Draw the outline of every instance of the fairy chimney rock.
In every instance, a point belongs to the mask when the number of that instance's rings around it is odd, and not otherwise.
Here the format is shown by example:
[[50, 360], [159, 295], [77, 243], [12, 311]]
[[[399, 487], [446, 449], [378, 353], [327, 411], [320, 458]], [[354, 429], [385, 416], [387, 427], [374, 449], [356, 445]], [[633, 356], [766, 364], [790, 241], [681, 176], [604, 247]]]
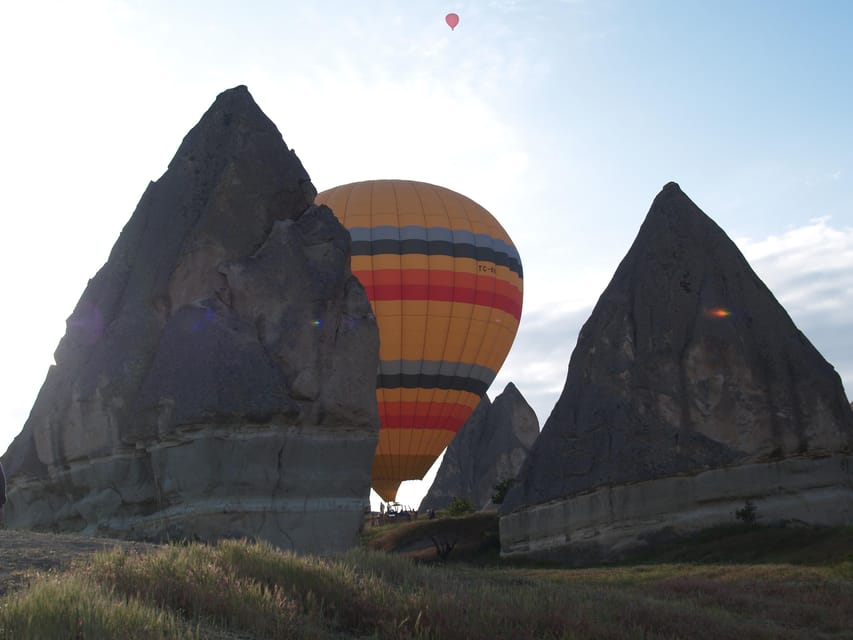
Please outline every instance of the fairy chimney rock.
[[633, 244], [582, 329], [570, 361], [565, 388], [503, 506], [501, 532], [503, 555], [555, 555], [565, 558], [611, 558], [662, 533], [676, 534], [735, 520], [734, 513], [747, 499], [756, 504], [761, 522], [795, 519], [820, 524], [853, 524], [853, 418], [838, 374], [798, 329], [731, 240], [672, 182], [657, 196]]
[[371, 462], [379, 428], [375, 397], [378, 335], [370, 304], [360, 283], [350, 273], [350, 236], [326, 207], [312, 205], [316, 192], [304, 167], [242, 85], [221, 94], [183, 141], [164, 175], [147, 188], [104, 265], [90, 281], [67, 323], [67, 330], [26, 424], [2, 459], [10, 480], [7, 519], [9, 526], [149, 539], [244, 536], [265, 538], [281, 546], [306, 551], [333, 551], [354, 545], [369, 491]]
[[539, 432], [539, 424], [536, 415], [514, 384], [510, 382], [493, 403], [485, 396], [448, 447], [434, 481], [420, 505], [420, 512], [447, 508], [455, 497], [465, 498], [478, 509], [490, 506], [497, 484], [515, 478]]

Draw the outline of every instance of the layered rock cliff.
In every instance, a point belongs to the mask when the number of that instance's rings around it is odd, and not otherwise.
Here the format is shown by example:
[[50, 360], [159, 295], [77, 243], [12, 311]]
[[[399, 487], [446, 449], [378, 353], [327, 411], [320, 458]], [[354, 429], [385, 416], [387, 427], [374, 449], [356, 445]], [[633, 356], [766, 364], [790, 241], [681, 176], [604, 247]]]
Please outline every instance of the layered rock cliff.
[[186, 137], [163, 177], [150, 184], [103, 266], [90, 281], [73, 313], [27, 423], [2, 459], [10, 478], [8, 524], [14, 526], [142, 538], [252, 536], [300, 550], [323, 551], [354, 545], [369, 491], [371, 462], [379, 427], [375, 397], [378, 333], [369, 302], [359, 282], [350, 273], [350, 237], [328, 208], [312, 206], [315, 190], [305, 169], [243, 86], [222, 93]]
[[465, 498], [478, 509], [489, 506], [497, 484], [515, 478], [539, 432], [538, 418], [513, 383], [509, 383], [493, 404], [486, 395], [448, 447], [433, 483], [420, 505], [420, 511], [445, 509], [455, 497]]
[[583, 546], [607, 557], [662, 530], [684, 530], [735, 519], [732, 513], [748, 499], [756, 503], [765, 521], [789, 518], [821, 523], [853, 522], [853, 479], [849, 455], [853, 444], [853, 418], [838, 375], [797, 328], [730, 239], [672, 182], [656, 198], [634, 242], [583, 328], [571, 358], [565, 388], [504, 505], [501, 526], [504, 554], [509, 555], [564, 548], [576, 554]]

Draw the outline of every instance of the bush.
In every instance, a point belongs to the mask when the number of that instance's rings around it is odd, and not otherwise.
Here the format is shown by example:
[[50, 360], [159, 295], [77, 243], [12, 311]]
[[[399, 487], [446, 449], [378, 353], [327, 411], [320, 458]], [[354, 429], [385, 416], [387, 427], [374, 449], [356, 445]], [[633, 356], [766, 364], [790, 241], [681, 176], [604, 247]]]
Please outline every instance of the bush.
[[515, 483], [515, 478], [507, 478], [492, 487], [495, 492], [491, 498], [492, 503], [497, 505], [502, 504], [509, 490]]
[[446, 513], [451, 516], [459, 516], [476, 511], [470, 501], [462, 497], [455, 496], [446, 510]]
[[736, 510], [735, 514], [737, 519], [748, 525], [755, 524], [757, 517], [757, 506], [748, 499], [745, 503], [743, 508]]

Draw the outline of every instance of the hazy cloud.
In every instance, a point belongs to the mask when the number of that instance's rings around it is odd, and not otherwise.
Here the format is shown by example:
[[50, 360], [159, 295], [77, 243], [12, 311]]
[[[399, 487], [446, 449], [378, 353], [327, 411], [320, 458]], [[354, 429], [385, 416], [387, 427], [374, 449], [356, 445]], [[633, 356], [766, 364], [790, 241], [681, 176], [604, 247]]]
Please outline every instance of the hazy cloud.
[[853, 391], [853, 228], [833, 226], [830, 218], [816, 218], [804, 226], [756, 242], [745, 237], [736, 241], [756, 272], [783, 305], [799, 328], [839, 373], [849, 396]]
[[510, 355], [493, 384], [490, 393], [492, 397], [502, 392], [507, 383], [513, 382], [536, 413], [542, 427], [564, 387], [570, 356], [575, 346], [580, 329], [591, 313], [592, 305], [566, 312], [541, 310], [526, 314]]

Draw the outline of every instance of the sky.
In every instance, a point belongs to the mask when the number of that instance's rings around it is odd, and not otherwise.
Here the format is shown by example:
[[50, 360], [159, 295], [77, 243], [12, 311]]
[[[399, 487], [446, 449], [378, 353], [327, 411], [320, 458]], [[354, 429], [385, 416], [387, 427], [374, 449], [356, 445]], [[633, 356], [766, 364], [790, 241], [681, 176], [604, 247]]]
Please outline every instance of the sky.
[[[358, 179], [401, 178], [440, 184], [475, 199], [499, 220], [516, 244], [524, 265], [525, 306], [516, 342], [489, 395], [513, 381], [544, 424], [562, 388], [579, 329], [630, 246], [656, 193], [673, 180], [728, 233], [804, 333], [840, 374], [849, 397], [853, 388], [853, 3], [836, 0], [484, 0], [448, 3], [425, 0], [271, 2], [93, 0], [0, 2], [0, 214], [4, 223], [3, 284], [0, 452], [21, 432], [74, 305], [108, 253], [149, 182], [160, 178], [183, 138], [221, 91], [244, 83], [302, 161], [319, 191]], [[436, 466], [425, 481], [403, 483], [399, 501], [417, 507]], [[461, 18], [454, 31], [444, 21], [451, 10]]]

